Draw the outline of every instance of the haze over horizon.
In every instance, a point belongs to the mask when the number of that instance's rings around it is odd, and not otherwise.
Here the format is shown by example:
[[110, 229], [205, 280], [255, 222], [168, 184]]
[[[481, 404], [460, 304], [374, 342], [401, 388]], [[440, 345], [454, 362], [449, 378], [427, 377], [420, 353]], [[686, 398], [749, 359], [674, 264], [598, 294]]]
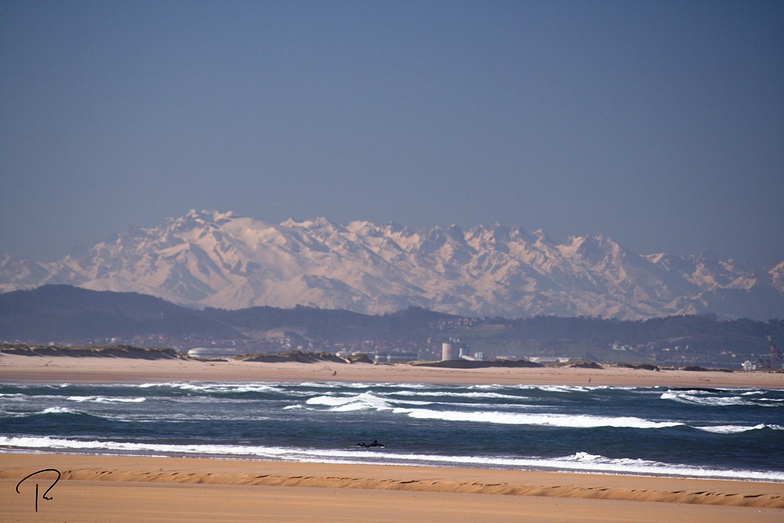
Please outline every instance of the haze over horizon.
[[709, 247], [720, 257], [772, 267], [784, 258], [784, 2], [562, 3], [538, 2], [345, 2], [323, 3], [267, 2], [120, 2], [86, 3], [6, 1], [0, 7], [0, 253], [41, 261], [59, 260], [77, 244], [90, 245], [133, 226], [150, 227], [194, 209], [226, 211], [272, 223], [324, 216], [337, 224], [364, 219], [378, 224], [396, 222], [414, 229], [455, 224], [465, 228], [494, 223], [545, 231], [559, 242], [570, 235], [606, 235], [638, 253], [695, 254]]

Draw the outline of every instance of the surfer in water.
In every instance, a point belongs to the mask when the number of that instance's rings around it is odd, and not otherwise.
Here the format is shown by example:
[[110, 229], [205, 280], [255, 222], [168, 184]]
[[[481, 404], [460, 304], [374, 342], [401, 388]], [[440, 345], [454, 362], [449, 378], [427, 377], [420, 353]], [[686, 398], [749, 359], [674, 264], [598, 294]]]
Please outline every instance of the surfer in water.
[[371, 448], [375, 447], [380, 448], [385, 448], [385, 446], [374, 439], [372, 443], [369, 444], [362, 442], [357, 443], [357, 446], [365, 448]]

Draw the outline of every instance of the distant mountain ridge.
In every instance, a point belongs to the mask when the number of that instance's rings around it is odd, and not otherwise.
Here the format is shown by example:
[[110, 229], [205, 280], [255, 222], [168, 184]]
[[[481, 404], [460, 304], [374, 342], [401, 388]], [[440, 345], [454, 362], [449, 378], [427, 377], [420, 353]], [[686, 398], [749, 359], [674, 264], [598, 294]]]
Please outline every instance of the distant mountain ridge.
[[784, 261], [768, 271], [731, 260], [721, 261], [709, 249], [696, 256], [681, 257], [665, 254], [637, 255], [605, 236], [573, 237], [558, 245], [540, 231], [529, 233], [519, 227], [481, 226], [468, 230], [455, 226], [414, 231], [394, 224], [380, 226], [360, 220], [341, 226], [323, 218], [300, 222], [289, 220], [277, 225], [228, 213], [193, 210], [180, 218], [169, 218], [153, 229], [134, 227], [88, 248], [76, 248], [61, 261], [43, 263], [6, 256], [0, 257], [0, 292], [33, 288], [46, 284], [70, 284], [88, 289], [144, 293], [186, 306], [237, 309], [261, 305], [288, 308], [300, 305], [375, 314], [393, 312], [412, 306], [463, 316], [502, 316], [508, 318], [545, 315], [640, 319], [669, 315], [715, 313], [722, 317], [746, 317], [763, 320], [784, 315]]

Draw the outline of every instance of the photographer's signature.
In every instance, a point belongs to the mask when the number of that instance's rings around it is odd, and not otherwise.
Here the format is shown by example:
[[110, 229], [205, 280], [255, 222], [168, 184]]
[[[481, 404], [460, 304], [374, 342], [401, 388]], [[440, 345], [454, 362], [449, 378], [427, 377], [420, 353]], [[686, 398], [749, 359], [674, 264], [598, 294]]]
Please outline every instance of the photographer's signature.
[[[47, 469], [43, 469], [30, 474], [21, 480], [19, 482], [16, 486], [16, 492], [21, 494], [19, 488], [22, 483], [34, 476], [45, 473], [52, 472], [56, 473], [56, 477], [53, 482], [40, 498], [48, 501], [54, 499], [51, 497], [47, 497], [47, 495], [60, 480], [61, 474], [59, 470], [51, 468]], [[39, 483], [35, 483], [35, 511], [38, 512], [39, 487]]]

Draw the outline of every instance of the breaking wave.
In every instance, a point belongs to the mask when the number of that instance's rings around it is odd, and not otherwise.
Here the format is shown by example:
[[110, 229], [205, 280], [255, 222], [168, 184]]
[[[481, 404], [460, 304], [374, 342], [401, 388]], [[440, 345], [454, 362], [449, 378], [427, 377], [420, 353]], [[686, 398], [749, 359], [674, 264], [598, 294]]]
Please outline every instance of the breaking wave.
[[0, 446], [13, 449], [106, 452], [137, 455], [192, 455], [269, 460], [358, 464], [388, 464], [416, 466], [439, 466], [563, 471], [661, 476], [784, 482], [784, 472], [745, 470], [733, 470], [710, 467], [671, 464], [649, 460], [624, 458], [615, 459], [583, 452], [553, 458], [525, 457], [518, 458], [386, 452], [351, 449], [316, 449], [267, 446], [196, 444], [171, 444], [84, 440], [44, 437], [14, 437], [0, 436]]
[[653, 421], [635, 417], [608, 417], [584, 415], [522, 413], [513, 413], [492, 411], [476, 412], [448, 411], [438, 411], [423, 409], [414, 410], [398, 408], [394, 412], [408, 415], [413, 418], [449, 421], [487, 423], [510, 425], [532, 425], [554, 427], [577, 428], [596, 428], [603, 427], [649, 429], [655, 429], [682, 426], [684, 423], [668, 421]]

